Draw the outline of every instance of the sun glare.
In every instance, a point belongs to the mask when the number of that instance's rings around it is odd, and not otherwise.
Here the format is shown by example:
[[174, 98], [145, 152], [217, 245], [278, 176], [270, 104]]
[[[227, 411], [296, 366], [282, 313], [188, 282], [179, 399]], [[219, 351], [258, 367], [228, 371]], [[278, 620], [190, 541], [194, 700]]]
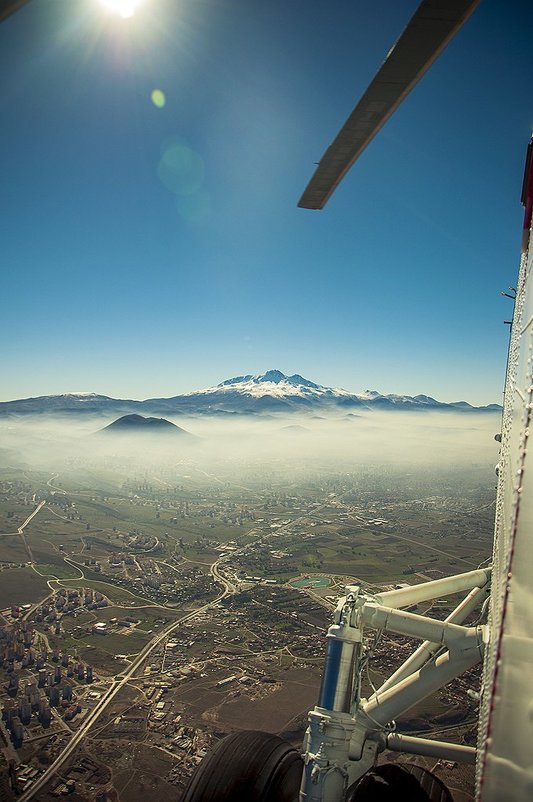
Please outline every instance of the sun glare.
[[99, 0], [100, 4], [110, 11], [114, 12], [123, 18], [128, 18], [133, 16], [137, 8], [141, 4], [142, 0]]

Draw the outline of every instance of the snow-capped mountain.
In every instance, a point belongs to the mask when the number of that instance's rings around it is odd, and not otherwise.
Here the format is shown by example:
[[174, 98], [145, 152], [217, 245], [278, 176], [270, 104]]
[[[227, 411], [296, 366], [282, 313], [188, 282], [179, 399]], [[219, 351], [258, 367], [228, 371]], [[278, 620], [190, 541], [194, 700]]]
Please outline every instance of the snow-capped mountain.
[[298, 374], [287, 376], [278, 370], [269, 370], [265, 374], [240, 376], [225, 381], [216, 386], [219, 388], [224, 387], [239, 388], [244, 389], [254, 387], [272, 391], [274, 385], [284, 392], [289, 392], [291, 388], [307, 388], [313, 390], [325, 389], [319, 385], [304, 378]]
[[142, 413], [163, 415], [196, 414], [258, 414], [282, 412], [328, 410], [338, 413], [352, 409], [431, 410], [470, 412], [499, 412], [502, 408], [496, 404], [480, 407], [473, 407], [465, 401], [442, 403], [427, 395], [414, 396], [391, 394], [385, 395], [375, 390], [368, 390], [358, 393], [317, 384], [297, 374], [288, 376], [277, 370], [270, 370], [263, 374], [238, 376], [202, 390], [167, 398], [153, 398], [142, 401], [118, 399], [92, 393], [69, 393], [0, 403], [0, 416], [55, 413], [63, 414]]
[[229, 394], [238, 393], [251, 398], [261, 398], [268, 396], [275, 398], [290, 398], [313, 399], [341, 397], [349, 397], [350, 393], [341, 389], [324, 387], [306, 379], [297, 374], [287, 376], [278, 370], [270, 370], [264, 374], [239, 376], [225, 381], [215, 386], [201, 391], [187, 394], [191, 396], [202, 394]]

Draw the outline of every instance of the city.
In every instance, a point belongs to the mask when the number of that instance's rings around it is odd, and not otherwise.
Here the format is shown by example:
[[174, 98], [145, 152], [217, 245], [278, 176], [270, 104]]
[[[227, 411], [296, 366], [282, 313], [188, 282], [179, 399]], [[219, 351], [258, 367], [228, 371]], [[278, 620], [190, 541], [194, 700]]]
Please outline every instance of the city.
[[[294, 465], [247, 466], [245, 486], [242, 466], [226, 462], [207, 467], [188, 458], [184, 465], [133, 466], [117, 457], [112, 472], [94, 462], [57, 471], [4, 469], [0, 486], [1, 552], [0, 596], [1, 612], [3, 783], [5, 798], [50, 799], [66, 795], [76, 800], [138, 800], [146, 788], [172, 800], [213, 743], [233, 730], [260, 727], [301, 745], [309, 711], [316, 702], [324, 657], [325, 635], [337, 599], [347, 582], [357, 582], [370, 592], [427, 580], [475, 567], [490, 556], [494, 508], [494, 479], [490, 465], [456, 469], [360, 465], [347, 471], [317, 464], [298, 480]], [[479, 690], [479, 672], [472, 670], [399, 723], [403, 731], [421, 734], [446, 733], [464, 743], [473, 744], [477, 725], [475, 695]], [[401, 636], [385, 636], [376, 642], [367, 682], [369, 689], [406, 658], [414, 642]], [[440, 771], [457, 789], [472, 787], [471, 767], [441, 765]], [[443, 619], [454, 605], [450, 598], [412, 608]]]

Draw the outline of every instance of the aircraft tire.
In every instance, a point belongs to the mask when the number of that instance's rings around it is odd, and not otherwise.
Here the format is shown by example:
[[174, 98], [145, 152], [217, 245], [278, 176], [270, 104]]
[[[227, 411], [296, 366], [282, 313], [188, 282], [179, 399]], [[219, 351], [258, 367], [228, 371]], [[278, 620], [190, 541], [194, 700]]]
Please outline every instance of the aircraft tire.
[[349, 789], [345, 802], [399, 802], [405, 800], [412, 802], [453, 802], [453, 797], [442, 781], [431, 772], [414, 764], [399, 764], [385, 763], [369, 771]]
[[203, 760], [193, 774], [181, 802], [235, 802], [240, 799], [249, 802], [296, 802], [301, 782], [303, 763], [301, 756], [290, 744], [275, 735], [258, 731], [242, 731], [228, 736], [219, 742]]

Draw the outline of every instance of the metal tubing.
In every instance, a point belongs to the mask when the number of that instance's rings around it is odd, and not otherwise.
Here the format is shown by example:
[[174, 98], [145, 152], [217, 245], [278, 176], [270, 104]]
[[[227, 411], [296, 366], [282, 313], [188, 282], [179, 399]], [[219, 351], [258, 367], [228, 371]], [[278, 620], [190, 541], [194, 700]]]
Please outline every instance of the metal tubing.
[[319, 707], [337, 712], [350, 713], [353, 681], [355, 643], [342, 640], [333, 636], [329, 636], [325, 664], [319, 698]]
[[[440, 643], [435, 643], [425, 640], [411, 655], [379, 688], [376, 693], [381, 694], [386, 690], [416, 671], [424, 665], [441, 647]], [[476, 606], [490, 594], [490, 585], [486, 584], [483, 588], [476, 588], [472, 590], [452, 612], [449, 616], [445, 619], [446, 623], [452, 623], [461, 624], [476, 607]]]
[[474, 747], [409, 736], [398, 733], [392, 733], [387, 736], [386, 747], [393, 751], [425, 756], [464, 763], [475, 764], [476, 758], [476, 750]]
[[362, 609], [362, 618], [364, 623], [378, 629], [382, 629], [432, 642], [457, 648], [471, 648], [473, 639], [481, 639], [481, 635], [475, 627], [464, 627], [456, 624], [443, 622], [423, 616], [405, 611], [377, 605], [373, 603], [365, 603]]
[[440, 597], [466, 591], [476, 587], [483, 587], [490, 579], [490, 569], [479, 569], [476, 570], [416, 585], [376, 594], [373, 598], [377, 603], [394, 608], [401, 608]]
[[449, 651], [428, 663], [420, 670], [409, 676], [391, 688], [368, 701], [362, 706], [362, 710], [372, 722], [383, 726], [393, 720], [477, 663], [482, 659], [482, 648], [472, 648], [467, 651], [450, 653]]
[[331, 711], [342, 713], [349, 713], [351, 709], [354, 673], [359, 656], [362, 635], [360, 629], [350, 625], [346, 620], [339, 624], [334, 624], [329, 627], [327, 637], [328, 641], [325, 664], [319, 698], [319, 707]]

